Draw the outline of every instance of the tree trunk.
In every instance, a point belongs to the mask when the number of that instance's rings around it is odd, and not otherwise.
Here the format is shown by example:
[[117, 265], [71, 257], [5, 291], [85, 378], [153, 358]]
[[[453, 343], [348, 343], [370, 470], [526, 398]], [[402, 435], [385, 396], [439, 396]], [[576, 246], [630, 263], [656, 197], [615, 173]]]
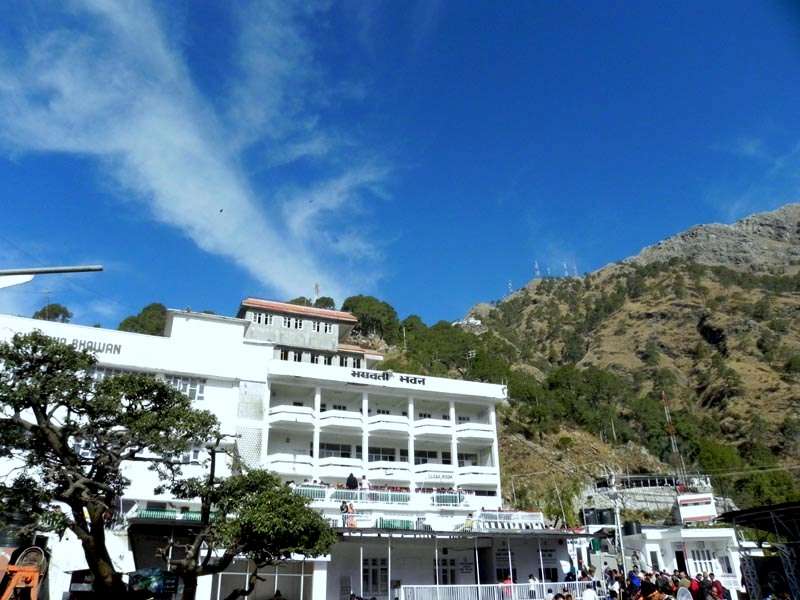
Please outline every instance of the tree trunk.
[[81, 539], [88, 566], [94, 577], [93, 588], [100, 597], [117, 598], [123, 598], [127, 593], [126, 587], [122, 580], [121, 574], [116, 572], [105, 544], [98, 544], [94, 536]]
[[183, 589], [182, 600], [195, 600], [197, 589], [197, 575], [193, 573], [186, 573], [182, 575], [183, 585]]

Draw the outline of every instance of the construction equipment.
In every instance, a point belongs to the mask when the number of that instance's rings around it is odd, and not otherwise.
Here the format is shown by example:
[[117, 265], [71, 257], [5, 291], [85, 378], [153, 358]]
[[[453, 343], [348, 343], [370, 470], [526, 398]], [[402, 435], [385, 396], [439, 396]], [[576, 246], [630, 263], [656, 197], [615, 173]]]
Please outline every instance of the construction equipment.
[[6, 570], [6, 582], [0, 600], [37, 600], [41, 583], [44, 578], [48, 565], [45, 553], [42, 549], [36, 546], [31, 546], [22, 551], [17, 557], [13, 564], [9, 564]]

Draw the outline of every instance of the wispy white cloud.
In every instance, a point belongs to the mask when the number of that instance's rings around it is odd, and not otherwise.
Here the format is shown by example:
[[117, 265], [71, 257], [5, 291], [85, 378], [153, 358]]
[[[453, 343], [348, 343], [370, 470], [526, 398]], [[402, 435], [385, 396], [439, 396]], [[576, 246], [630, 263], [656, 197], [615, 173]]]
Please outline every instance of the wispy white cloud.
[[741, 137], [733, 143], [722, 146], [715, 146], [715, 149], [740, 157], [748, 167], [747, 176], [737, 177], [710, 186], [706, 193], [706, 199], [717, 211], [724, 222], [732, 222], [754, 212], [774, 209], [787, 203], [800, 201], [800, 141], [783, 150], [774, 150], [762, 137]]
[[[385, 171], [370, 170], [353, 162], [307, 188], [292, 186], [291, 197], [295, 206], [317, 204], [286, 224], [277, 201], [288, 196], [275, 190], [255, 190], [242, 166], [243, 153], [257, 144], [279, 165], [305, 157], [323, 159], [332, 153], [336, 140], [320, 123], [312, 102], [322, 80], [303, 22], [322, 8], [282, 2], [257, 2], [240, 9], [235, 79], [228, 83], [227, 106], [222, 109], [199, 92], [180, 50], [172, 46], [157, 13], [148, 2], [114, 2], [110, 0], [83, 0], [74, 2], [74, 12], [59, 26], [41, 30], [28, 23], [25, 50], [0, 49], [0, 141], [9, 152], [62, 152], [92, 157], [123, 192], [146, 206], [154, 219], [178, 228], [203, 250], [231, 259], [274, 292], [288, 296], [306, 290], [316, 281], [331, 295], [340, 296], [351, 287], [346, 274], [320, 252], [307, 232], [326, 233], [317, 216], [341, 206], [345, 200], [354, 204], [378, 184]], [[296, 219], [304, 220], [306, 228], [298, 228]]]

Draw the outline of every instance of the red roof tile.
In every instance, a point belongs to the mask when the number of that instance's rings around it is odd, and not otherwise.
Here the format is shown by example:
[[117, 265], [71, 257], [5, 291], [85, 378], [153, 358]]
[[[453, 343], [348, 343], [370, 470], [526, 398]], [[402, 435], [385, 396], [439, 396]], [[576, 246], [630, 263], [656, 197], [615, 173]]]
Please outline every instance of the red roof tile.
[[338, 346], [338, 350], [342, 351], [359, 353], [366, 354], [372, 354], [382, 356], [384, 355], [381, 352], [351, 344], [341, 343]]
[[310, 307], [280, 302], [247, 297], [242, 301], [239, 313], [241, 316], [244, 307], [258, 308], [279, 313], [298, 315], [328, 319], [348, 323], [357, 323], [358, 319], [355, 316], [348, 312]]

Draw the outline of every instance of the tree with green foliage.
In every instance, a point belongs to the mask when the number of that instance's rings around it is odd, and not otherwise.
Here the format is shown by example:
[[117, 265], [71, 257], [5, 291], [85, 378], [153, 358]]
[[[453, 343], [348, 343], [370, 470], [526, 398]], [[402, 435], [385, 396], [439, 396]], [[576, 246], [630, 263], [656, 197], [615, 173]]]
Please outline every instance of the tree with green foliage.
[[290, 304], [308, 307], [314, 306], [313, 305], [312, 301], [308, 298], [304, 296], [300, 296], [292, 299], [287, 302]]
[[763, 295], [757, 302], [753, 304], [750, 310], [750, 314], [753, 319], [757, 321], [764, 321], [769, 319], [772, 314], [771, 302], [768, 295]]
[[163, 336], [166, 324], [166, 317], [167, 311], [165, 306], [160, 303], [151, 303], [143, 308], [138, 314], [129, 316], [122, 321], [118, 326], [118, 330], [152, 335]]
[[572, 364], [576, 363], [582, 359], [586, 352], [586, 343], [583, 337], [576, 331], [571, 331], [565, 336], [561, 359], [563, 363]]
[[61, 304], [57, 303], [50, 303], [37, 310], [32, 316], [34, 319], [66, 323], [70, 322], [73, 314], [68, 308]]
[[646, 343], [645, 347], [641, 354], [641, 357], [644, 363], [648, 366], [653, 367], [657, 366], [659, 362], [660, 350], [658, 342], [655, 338], [649, 338]]
[[[259, 569], [289, 559], [293, 553], [313, 557], [327, 554], [336, 540], [334, 532], [319, 513], [308, 507], [309, 500], [295, 493], [275, 476], [263, 470], [254, 470], [224, 478], [215, 477], [214, 455], [212, 451], [207, 478], [182, 479], [170, 488], [175, 497], [189, 500], [201, 498], [200, 522], [191, 544], [181, 547], [186, 550], [184, 557], [171, 560], [170, 567], [184, 582], [183, 600], [195, 600], [198, 577], [224, 572], [236, 557], [246, 557], [251, 563], [247, 586], [234, 590], [226, 596], [226, 600], [247, 596], [253, 592], [258, 578]], [[161, 554], [170, 555], [168, 547]]]
[[795, 374], [800, 373], [800, 354], [795, 354], [790, 357], [784, 364], [784, 370], [786, 373]]
[[[170, 458], [201, 444], [216, 432], [217, 421], [210, 413], [193, 409], [188, 398], [165, 383], [143, 375], [126, 374], [96, 382], [91, 375], [97, 360], [88, 352], [79, 350], [37, 332], [15, 335], [11, 341], [0, 344], [0, 415], [0, 458], [12, 459], [25, 474], [0, 485], [0, 519], [10, 522], [8, 511], [23, 496], [30, 529], [52, 527], [71, 530], [80, 541], [99, 597], [123, 597], [125, 592], [122, 576], [113, 566], [105, 541], [106, 518], [129, 483], [123, 475], [122, 466], [126, 461], [144, 461], [170, 470], [176, 467]], [[54, 501], [66, 504], [70, 514], [63, 514], [53, 508]]]
[[406, 336], [413, 336], [421, 334], [427, 330], [427, 326], [419, 316], [414, 314], [407, 317], [401, 322], [401, 327], [405, 330]]
[[399, 330], [399, 323], [397, 313], [391, 305], [372, 296], [364, 295], [350, 296], [343, 302], [341, 310], [351, 313], [358, 318], [358, 324], [355, 328], [356, 332], [365, 335], [377, 335], [390, 344], [397, 342]]
[[334, 299], [331, 297], [325, 296], [321, 296], [316, 299], [312, 305], [316, 308], [334, 310], [336, 307]]

